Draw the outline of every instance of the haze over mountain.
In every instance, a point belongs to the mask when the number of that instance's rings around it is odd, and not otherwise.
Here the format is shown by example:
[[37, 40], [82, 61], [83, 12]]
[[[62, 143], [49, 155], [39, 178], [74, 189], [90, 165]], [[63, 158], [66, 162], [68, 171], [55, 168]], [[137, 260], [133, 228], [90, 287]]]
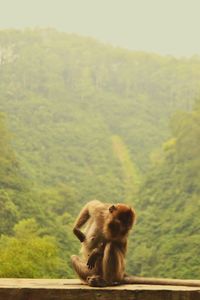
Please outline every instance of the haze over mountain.
[[200, 23], [199, 15], [200, 7], [200, 2], [197, 0], [170, 0], [166, 1], [154, 0], [149, 1], [147, 0], [100, 0], [58, 0], [60, 1], [52, 0], [51, 1], [45, 0], [20, 0], [16, 1], [8, 0], [1, 0], [0, 21], [0, 28], [31, 28], [35, 27], [46, 28], [55, 28], [63, 32], [74, 33], [81, 35], [90, 36], [107, 43], [126, 48], [139, 51], [153, 52], [162, 54], [178, 56], [187, 56], [200, 55], [199, 33]]
[[[4, 30], [0, 32], [0, 109], [1, 113], [0, 134], [1, 138], [0, 181], [1, 221], [0, 262], [0, 276], [11, 277], [61, 277], [72, 276], [72, 271], [68, 265], [70, 254], [78, 252], [78, 244], [72, 236], [71, 228], [75, 216], [83, 203], [94, 198], [115, 203], [123, 201], [135, 206], [138, 212], [138, 223], [130, 243], [128, 271], [132, 273], [157, 276], [198, 277], [198, 231], [200, 224], [197, 216], [199, 212], [199, 160], [198, 156], [199, 142], [199, 106], [192, 110], [199, 94], [200, 82], [200, 60], [198, 56], [188, 59], [179, 59], [141, 52], [135, 52], [108, 46], [91, 39], [59, 32], [52, 29], [23, 30]], [[20, 249], [17, 263], [12, 253], [16, 248]], [[35, 260], [34, 253], [38, 254]]]

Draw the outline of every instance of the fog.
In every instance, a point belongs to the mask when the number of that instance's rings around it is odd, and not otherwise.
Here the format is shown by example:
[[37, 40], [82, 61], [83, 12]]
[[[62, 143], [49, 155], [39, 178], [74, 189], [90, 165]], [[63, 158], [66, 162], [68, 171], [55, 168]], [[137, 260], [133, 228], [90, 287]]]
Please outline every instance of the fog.
[[65, 32], [74, 33], [94, 37], [101, 41], [122, 47], [137, 50], [180, 56], [190, 56], [200, 53], [199, 33], [200, 23], [199, 13], [200, 9], [200, 0], [105, 0], [40, 0], [0, 0], [0, 28], [48, 27], [52, 27]]

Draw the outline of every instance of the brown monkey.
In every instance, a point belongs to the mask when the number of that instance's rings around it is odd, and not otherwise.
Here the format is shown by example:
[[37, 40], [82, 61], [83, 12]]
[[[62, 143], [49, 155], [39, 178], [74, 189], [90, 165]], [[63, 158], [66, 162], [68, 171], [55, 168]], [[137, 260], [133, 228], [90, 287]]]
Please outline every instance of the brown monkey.
[[[84, 208], [81, 211], [75, 223], [74, 230], [73, 228], [74, 233], [82, 243], [82, 251], [84, 262], [77, 256], [72, 256], [72, 263], [76, 272], [82, 280], [93, 286], [102, 286], [118, 284], [140, 284], [163, 285], [194, 286], [200, 286], [200, 281], [194, 280], [163, 279], [155, 278], [149, 278], [130, 276], [126, 276], [124, 273], [124, 263], [127, 245], [127, 239], [128, 233], [134, 223], [135, 217], [135, 213], [133, 209], [123, 204], [114, 205], [101, 203], [100, 201], [95, 200], [86, 204]], [[84, 233], [79, 229], [86, 223], [86, 227]]]
[[[72, 263], [75, 270], [81, 279], [88, 282], [88, 284], [94, 286], [110, 285], [116, 282], [121, 282], [124, 277], [125, 261], [125, 257], [127, 246], [127, 238], [129, 230], [131, 229], [135, 219], [135, 213], [133, 209], [124, 204], [113, 205], [106, 203], [101, 203], [97, 199], [86, 204], [84, 208], [81, 211], [78, 217], [73, 230], [74, 233], [82, 243], [82, 249], [81, 251], [83, 255], [84, 261], [80, 260], [80, 258], [76, 256], [72, 256]], [[85, 234], [79, 229], [86, 223]]]

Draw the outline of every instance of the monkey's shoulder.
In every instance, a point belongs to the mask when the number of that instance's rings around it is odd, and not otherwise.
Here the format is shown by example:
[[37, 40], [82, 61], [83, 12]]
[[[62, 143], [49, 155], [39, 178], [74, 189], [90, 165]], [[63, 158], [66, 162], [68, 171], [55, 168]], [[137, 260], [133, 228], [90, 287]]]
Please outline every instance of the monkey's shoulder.
[[90, 216], [96, 218], [101, 218], [105, 216], [105, 214], [107, 214], [109, 210], [109, 208], [111, 204], [107, 203], [104, 203], [98, 200], [93, 200], [87, 203], [88, 207]]

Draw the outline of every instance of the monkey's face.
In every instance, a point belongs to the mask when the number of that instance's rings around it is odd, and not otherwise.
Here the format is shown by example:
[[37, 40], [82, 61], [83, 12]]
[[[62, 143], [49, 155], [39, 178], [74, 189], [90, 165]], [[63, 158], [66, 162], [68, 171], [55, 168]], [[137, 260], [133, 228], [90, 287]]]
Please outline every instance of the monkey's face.
[[135, 218], [135, 213], [133, 209], [128, 206], [124, 204], [119, 204], [115, 205], [112, 205], [109, 209], [110, 216], [108, 224], [108, 226], [110, 233], [113, 238], [123, 237], [123, 236], [127, 235], [128, 231], [132, 228]]

